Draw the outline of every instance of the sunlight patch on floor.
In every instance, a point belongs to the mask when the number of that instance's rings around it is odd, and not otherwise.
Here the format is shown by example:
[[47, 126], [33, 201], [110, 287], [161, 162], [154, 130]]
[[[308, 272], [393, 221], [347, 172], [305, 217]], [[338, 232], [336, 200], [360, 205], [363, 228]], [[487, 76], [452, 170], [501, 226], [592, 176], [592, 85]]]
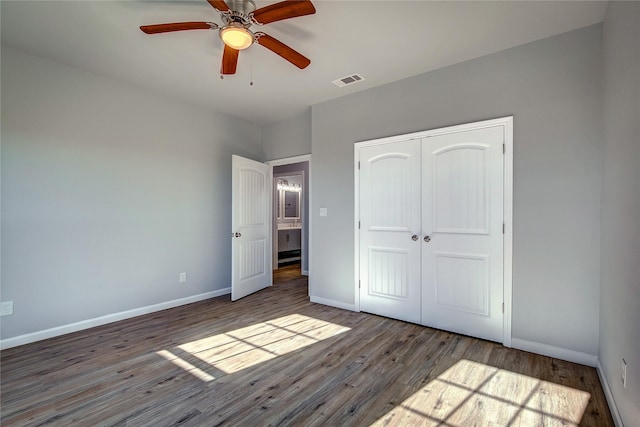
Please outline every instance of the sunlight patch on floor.
[[557, 426], [578, 426], [589, 401], [590, 393], [583, 391], [463, 359], [398, 405], [372, 425], [399, 426], [412, 425], [462, 427], [472, 425], [501, 426], [529, 426], [534, 425]]
[[207, 382], [211, 381], [215, 379], [215, 377], [200, 369], [183, 359], [179, 357], [167, 350], [162, 350], [157, 352], [157, 354], [200, 379], [203, 381]]
[[[337, 324], [298, 314], [294, 314], [258, 323], [249, 326], [187, 343], [176, 347], [176, 351], [172, 353], [166, 350], [157, 353], [176, 364], [182, 363], [185, 369], [205, 381], [209, 381], [216, 376], [203, 371], [208, 366], [227, 375], [275, 358], [340, 334], [350, 330], [350, 328]], [[197, 358], [199, 363], [190, 363], [185, 360], [186, 356], [177, 356], [181, 353]], [[200, 373], [207, 375], [211, 379], [205, 379]], [[168, 359], [168, 355], [172, 355], [175, 359]], [[206, 363], [204, 368], [201, 362]]]

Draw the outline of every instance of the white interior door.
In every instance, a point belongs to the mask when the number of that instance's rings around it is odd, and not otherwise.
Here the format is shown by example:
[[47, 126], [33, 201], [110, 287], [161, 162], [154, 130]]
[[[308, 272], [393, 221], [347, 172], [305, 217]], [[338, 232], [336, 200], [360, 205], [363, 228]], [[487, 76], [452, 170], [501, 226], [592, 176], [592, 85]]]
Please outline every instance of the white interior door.
[[499, 342], [503, 342], [503, 209], [504, 205], [503, 158], [504, 127], [498, 126], [427, 137], [423, 140], [422, 207], [423, 236], [422, 243], [422, 321], [424, 325]]
[[359, 180], [360, 237], [359, 244], [360, 310], [415, 323], [420, 323], [420, 211], [420, 173], [421, 167], [420, 140], [412, 140], [388, 144], [362, 147], [359, 152], [360, 165]]
[[272, 277], [271, 260], [272, 254], [271, 233], [271, 203], [272, 167], [268, 165], [238, 156], [232, 155], [232, 286], [231, 299], [234, 301], [259, 290], [272, 285]]

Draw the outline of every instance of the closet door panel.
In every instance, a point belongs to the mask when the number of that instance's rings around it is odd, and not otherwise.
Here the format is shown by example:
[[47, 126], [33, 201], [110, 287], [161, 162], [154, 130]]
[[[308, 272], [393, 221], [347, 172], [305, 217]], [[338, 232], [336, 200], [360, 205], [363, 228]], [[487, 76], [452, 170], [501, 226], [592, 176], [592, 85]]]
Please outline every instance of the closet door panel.
[[415, 323], [420, 323], [420, 244], [419, 240], [420, 226], [420, 173], [421, 165], [420, 142], [416, 140], [365, 147], [360, 150], [359, 199], [361, 225], [360, 232], [360, 310]]
[[461, 234], [459, 233], [488, 234], [489, 205], [488, 184], [488, 146], [480, 144], [465, 144], [461, 145], [447, 146], [432, 153], [433, 181], [433, 231], [440, 233]]
[[503, 338], [503, 318], [502, 313], [503, 291], [503, 236], [502, 232], [503, 214], [503, 127], [493, 127], [446, 134], [423, 139], [423, 177], [422, 190], [423, 234], [429, 238], [422, 246], [422, 321], [424, 325], [500, 342]]

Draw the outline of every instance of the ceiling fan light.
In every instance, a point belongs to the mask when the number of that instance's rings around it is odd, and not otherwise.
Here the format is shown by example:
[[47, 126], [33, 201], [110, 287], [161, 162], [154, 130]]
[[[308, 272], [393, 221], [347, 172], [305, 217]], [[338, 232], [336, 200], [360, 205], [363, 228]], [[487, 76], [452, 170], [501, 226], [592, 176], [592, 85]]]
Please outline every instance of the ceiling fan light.
[[253, 44], [254, 40], [253, 33], [239, 24], [235, 23], [231, 23], [220, 30], [220, 37], [225, 44], [230, 47], [237, 50], [242, 50], [247, 48]]

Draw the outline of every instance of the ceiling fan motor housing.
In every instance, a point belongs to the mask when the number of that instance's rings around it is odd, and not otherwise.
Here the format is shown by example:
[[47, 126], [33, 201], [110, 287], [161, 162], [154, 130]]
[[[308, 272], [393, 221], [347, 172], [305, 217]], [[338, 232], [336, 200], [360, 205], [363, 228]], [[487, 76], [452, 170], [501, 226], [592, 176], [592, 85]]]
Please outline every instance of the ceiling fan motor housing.
[[254, 23], [250, 15], [256, 10], [256, 6], [253, 0], [227, 0], [226, 2], [229, 7], [229, 11], [221, 13], [222, 17], [226, 24], [233, 22], [239, 23], [246, 28], [250, 27]]

